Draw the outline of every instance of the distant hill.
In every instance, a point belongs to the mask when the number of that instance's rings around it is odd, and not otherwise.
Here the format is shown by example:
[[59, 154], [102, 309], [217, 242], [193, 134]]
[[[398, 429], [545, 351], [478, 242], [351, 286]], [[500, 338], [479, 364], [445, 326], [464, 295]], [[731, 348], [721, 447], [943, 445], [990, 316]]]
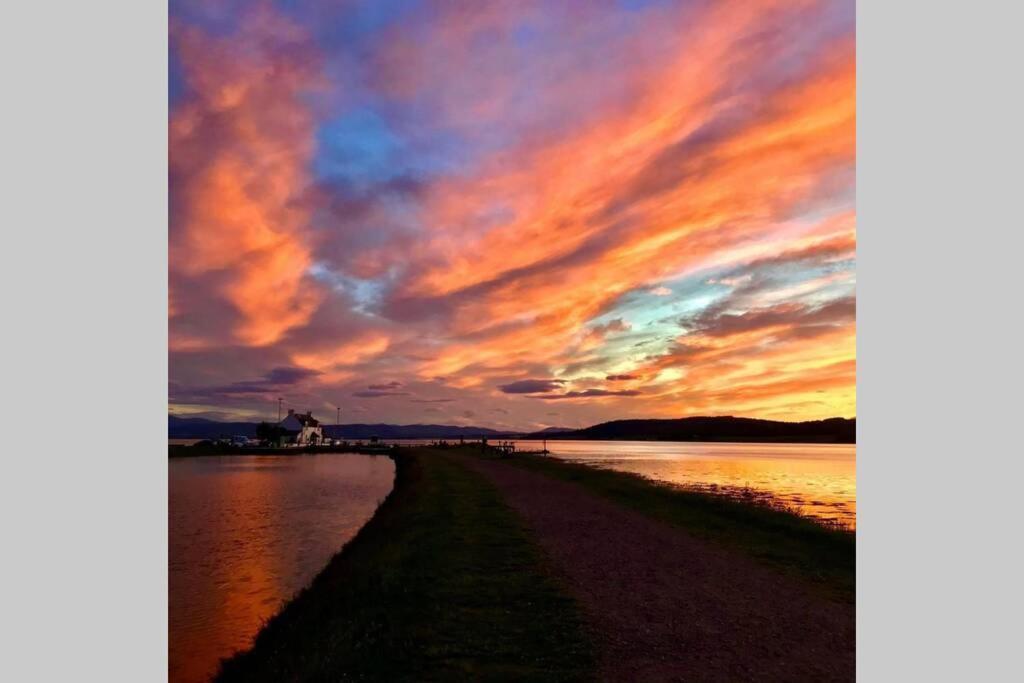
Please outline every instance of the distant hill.
[[[726, 416], [722, 417], [696, 417], [673, 419], [633, 419], [612, 421], [577, 430], [561, 427], [552, 427], [527, 435], [527, 438], [601, 440], [699, 441], [734, 441], [848, 443], [856, 443], [856, 420], [841, 418], [804, 422], [785, 422]], [[448, 439], [486, 437], [513, 437], [517, 434], [482, 427], [426, 424], [403, 425], [379, 424], [324, 425], [325, 436], [362, 441], [374, 436], [384, 439]], [[258, 422], [220, 422], [202, 418], [183, 418], [169, 415], [168, 438], [216, 438], [237, 435], [255, 437]]]
[[802, 422], [786, 422], [726, 416], [722, 417], [696, 417], [673, 419], [639, 419], [619, 420], [602, 423], [584, 429], [559, 432], [539, 432], [529, 435], [535, 438], [563, 439], [611, 440], [692, 441], [739, 441], [849, 443], [856, 443], [856, 419], [832, 418], [823, 420]]
[[333, 438], [358, 439], [367, 439], [374, 436], [386, 439], [420, 438], [443, 439], [450, 439], [462, 437], [472, 438], [482, 436], [503, 436], [508, 433], [487, 428], [472, 426], [465, 426], [424, 424], [402, 425], [380, 424], [344, 424], [338, 427], [334, 425], [324, 425], [324, 435]]
[[256, 437], [256, 428], [258, 423], [240, 422], [222, 422], [201, 418], [183, 418], [171, 415], [168, 418], [168, 438], [198, 438], [203, 439], [210, 438], [227, 437], [237, 435], [252, 437]]
[[[491, 437], [506, 436], [505, 432], [474, 426], [434, 425], [344, 424], [339, 426], [333, 425], [324, 425], [325, 437], [359, 440], [375, 436], [386, 439], [420, 438], [443, 439], [471, 438], [483, 436]], [[203, 418], [183, 418], [171, 415], [168, 419], [168, 438], [195, 438], [204, 439], [234, 436], [256, 437], [257, 422], [220, 422]]]

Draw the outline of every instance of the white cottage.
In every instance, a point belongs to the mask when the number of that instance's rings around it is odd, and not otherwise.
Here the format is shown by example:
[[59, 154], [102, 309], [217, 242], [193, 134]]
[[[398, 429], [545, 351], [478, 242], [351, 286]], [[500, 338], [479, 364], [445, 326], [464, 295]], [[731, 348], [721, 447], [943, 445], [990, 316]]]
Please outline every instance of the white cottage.
[[313, 418], [310, 410], [305, 414], [296, 413], [293, 409], [289, 409], [287, 417], [282, 420], [279, 425], [285, 432], [285, 442], [301, 446], [322, 444], [323, 439], [322, 428], [318, 420]]

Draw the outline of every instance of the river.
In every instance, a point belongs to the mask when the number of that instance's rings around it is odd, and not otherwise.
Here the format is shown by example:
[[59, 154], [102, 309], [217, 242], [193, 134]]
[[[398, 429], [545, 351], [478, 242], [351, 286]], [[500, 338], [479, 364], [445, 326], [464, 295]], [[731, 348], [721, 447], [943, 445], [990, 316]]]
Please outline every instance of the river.
[[[748, 489], [770, 496], [773, 500], [807, 515], [853, 528], [856, 524], [856, 446], [851, 444], [729, 443], [680, 442], [547, 440], [547, 446], [554, 457], [642, 475], [655, 480], [695, 487], [732, 495]], [[542, 443], [538, 441], [516, 441], [520, 449], [541, 449]]]
[[169, 680], [173, 683], [191, 683], [210, 679], [221, 658], [248, 647], [264, 621], [276, 613], [291, 596], [306, 585], [371, 516], [394, 484], [394, 464], [389, 458], [350, 454], [324, 454], [312, 456], [244, 456], [177, 458], [169, 460]]

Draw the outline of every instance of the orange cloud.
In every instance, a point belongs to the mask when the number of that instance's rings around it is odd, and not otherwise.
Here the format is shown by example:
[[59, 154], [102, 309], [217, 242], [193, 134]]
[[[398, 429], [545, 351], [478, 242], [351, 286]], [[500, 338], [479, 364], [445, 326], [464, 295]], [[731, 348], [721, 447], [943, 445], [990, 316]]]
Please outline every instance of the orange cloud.
[[[172, 38], [190, 89], [171, 115], [171, 204], [172, 349], [208, 363], [218, 347], [248, 347], [253, 364], [289, 364], [318, 372], [303, 388], [346, 397], [385, 376], [417, 388], [443, 377], [446, 390], [471, 400], [517, 402], [532, 420], [544, 420], [542, 402], [497, 389], [539, 377], [564, 383], [565, 406], [591, 418], [724, 412], [793, 419], [855, 414], [855, 323], [852, 312], [856, 236], [852, 196], [855, 155], [855, 66], [851, 25], [825, 2], [733, 1], [655, 4], [625, 15], [600, 2], [557, 5], [529, 0], [515, 3], [421, 3], [349, 51], [325, 55], [326, 73], [340, 81], [316, 120], [303, 96], [322, 85], [310, 35], [266, 7], [247, 11], [237, 30], [221, 38], [177, 25]], [[343, 169], [311, 191], [312, 167]], [[312, 278], [314, 221], [319, 252]], [[380, 395], [375, 411], [398, 400]], [[534, 59], [530, 41], [545, 42]]]
[[171, 34], [191, 88], [186, 100], [171, 113], [169, 134], [172, 211], [171, 256], [172, 288], [176, 278], [209, 278], [211, 294], [224, 298], [238, 314], [232, 332], [238, 342], [255, 346], [272, 345], [287, 331], [309, 321], [321, 297], [305, 276], [312, 259], [305, 228], [309, 217], [297, 201], [309, 181], [307, 168], [313, 151], [312, 121], [299, 96], [317, 83], [306, 46], [308, 40], [298, 28], [264, 8], [247, 15], [237, 33], [219, 40], [190, 27], [174, 26]]
[[296, 352], [292, 354], [291, 359], [296, 365], [312, 369], [324, 369], [337, 370], [343, 367], [350, 367], [368, 359], [378, 356], [388, 349], [390, 342], [389, 336], [378, 333], [366, 333], [353, 340], [349, 340], [321, 350]]
[[[703, 141], [686, 154], [688, 134], [695, 135], [717, 106], [714, 94], [735, 62], [757, 59], [756, 49], [729, 38], [743, 35], [743, 26], [756, 26], [759, 14], [732, 6], [711, 12], [709, 28], [657, 74], [641, 73], [647, 88], [634, 109], [599, 122], [569, 138], [522, 152], [514, 161], [503, 154], [492, 173], [438, 188], [430, 199], [427, 223], [436, 226], [427, 251], [430, 256], [407, 283], [403, 295], [416, 299], [452, 297], [458, 301], [450, 322], [456, 334], [478, 334], [492, 327], [521, 320], [524, 324], [447, 349], [423, 371], [451, 373], [469, 365], [549, 360], [565, 349], [577, 332], [625, 292], [717, 262], [724, 263], [746, 248], [748, 261], [783, 248], [835, 248], [853, 243], [851, 235], [840, 235], [832, 242], [811, 243], [784, 237], [767, 249], [763, 245], [780, 223], [779, 219], [811, 198], [822, 175], [853, 164], [855, 116], [853, 46], [843, 43], [812, 76], [766, 96], [756, 115], [722, 136]], [[512, 219], [479, 235], [465, 231], [491, 202], [509, 205]]]

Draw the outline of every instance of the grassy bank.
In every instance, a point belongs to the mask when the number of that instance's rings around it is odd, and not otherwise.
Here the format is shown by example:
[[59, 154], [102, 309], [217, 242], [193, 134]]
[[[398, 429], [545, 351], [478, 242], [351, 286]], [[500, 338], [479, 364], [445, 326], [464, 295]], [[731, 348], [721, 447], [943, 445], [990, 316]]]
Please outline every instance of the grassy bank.
[[593, 653], [575, 605], [548, 575], [541, 555], [515, 516], [486, 481], [464, 468], [452, 454], [426, 449], [401, 449], [396, 455], [396, 487], [374, 517], [314, 581], [263, 628], [252, 649], [224, 662], [219, 681], [338, 680], [544, 680], [557, 681], [590, 679], [593, 671]]
[[774, 567], [812, 581], [818, 587], [837, 599], [852, 602], [855, 596], [855, 533], [845, 530], [828, 528], [810, 519], [788, 512], [723, 496], [659, 484], [638, 475], [601, 469], [548, 457], [513, 456], [502, 458], [508, 464], [529, 469], [556, 478], [574, 482], [601, 496], [646, 515], [682, 528], [694, 535], [744, 553]]

